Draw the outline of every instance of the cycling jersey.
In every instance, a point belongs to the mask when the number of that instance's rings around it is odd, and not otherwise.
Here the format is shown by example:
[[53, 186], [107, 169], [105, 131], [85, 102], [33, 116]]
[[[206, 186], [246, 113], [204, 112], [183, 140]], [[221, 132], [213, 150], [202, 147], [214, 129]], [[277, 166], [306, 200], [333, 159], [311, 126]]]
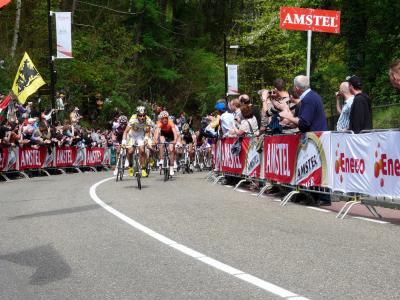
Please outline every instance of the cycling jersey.
[[181, 136], [183, 141], [187, 144], [192, 144], [193, 142], [193, 134], [190, 130], [186, 132], [183, 132], [182, 130]]
[[152, 127], [153, 127], [153, 123], [149, 117], [147, 115], [144, 122], [140, 122], [135, 113], [134, 115], [132, 115], [128, 123], [128, 125], [130, 128], [130, 130], [138, 134], [145, 134], [146, 131]]
[[130, 147], [136, 144], [136, 145], [140, 146], [144, 145], [145, 137], [146, 133], [152, 128], [154, 124], [148, 116], [146, 116], [145, 120], [142, 122], [139, 121], [136, 114], [133, 114], [128, 123], [128, 127], [130, 128], [128, 138], [127, 136], [128, 144], [127, 142], [128, 147]]
[[157, 128], [161, 129], [160, 130], [160, 135], [165, 137], [163, 138], [165, 138], [167, 142], [170, 142], [174, 140], [174, 136], [173, 129], [175, 126], [175, 125], [172, 120], [168, 120], [168, 122], [169, 123], [165, 124], [161, 121], [158, 121], [157, 124]]

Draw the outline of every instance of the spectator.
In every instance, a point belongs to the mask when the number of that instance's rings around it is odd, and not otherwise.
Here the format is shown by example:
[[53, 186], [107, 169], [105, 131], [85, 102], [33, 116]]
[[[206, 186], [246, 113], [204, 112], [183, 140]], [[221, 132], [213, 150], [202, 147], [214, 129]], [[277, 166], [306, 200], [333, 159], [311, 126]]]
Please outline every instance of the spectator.
[[346, 78], [349, 84], [349, 88], [350, 92], [354, 97], [350, 112], [349, 129], [358, 134], [361, 130], [372, 129], [372, 102], [370, 98], [367, 94], [362, 92], [362, 81], [360, 77], [354, 75]]
[[220, 123], [221, 116], [226, 110], [226, 104], [224, 99], [219, 99], [214, 107], [217, 113], [216, 116], [211, 115], [207, 116], [207, 118], [210, 122], [207, 126], [204, 131], [205, 136], [209, 138], [215, 138], [218, 136], [218, 132]]
[[251, 108], [252, 112], [255, 117], [257, 121], [257, 125], [259, 129], [261, 125], [261, 115], [259, 109], [257, 108], [252, 104], [251, 103], [249, 96], [247, 94], [243, 94], [239, 96], [239, 100], [241, 104], [249, 105]]
[[[351, 107], [353, 102], [354, 97], [351, 93], [349, 89], [349, 83], [347, 82], [342, 82], [340, 85], [339, 90], [336, 94], [336, 105], [337, 111], [340, 115], [338, 120], [337, 123], [337, 131], [344, 131], [349, 129]], [[342, 98], [344, 98], [345, 103], [344, 103], [343, 107], [341, 107], [340, 100]]]
[[243, 119], [242, 119], [240, 123], [239, 128], [234, 127], [232, 131], [231, 130], [231, 134], [235, 134], [239, 136], [246, 135], [258, 135], [258, 126], [256, 118], [253, 113], [252, 107], [249, 105], [242, 105], [240, 109], [242, 114]]
[[301, 132], [318, 131], [327, 131], [327, 126], [326, 119], [321, 97], [314, 91], [310, 88], [309, 77], [302, 75], [297, 75], [294, 80], [294, 88], [296, 93], [300, 94], [301, 104], [298, 117], [295, 117], [291, 111], [284, 110], [279, 114], [281, 118], [288, 119], [292, 123], [298, 126]]
[[389, 73], [390, 80], [393, 87], [399, 90], [400, 90], [400, 59], [397, 59], [391, 63]]
[[220, 124], [221, 136], [224, 137], [228, 136], [229, 135], [229, 131], [235, 127], [235, 121], [234, 116], [232, 112], [231, 102], [229, 102], [228, 105], [228, 110], [227, 110], [221, 114], [220, 120]]
[[77, 107], [75, 107], [73, 111], [70, 114], [70, 119], [71, 125], [76, 126], [74, 127], [79, 127], [79, 124], [80, 120], [82, 117], [79, 113], [79, 108]]
[[64, 102], [65, 100], [65, 96], [63, 93], [59, 93], [57, 98], [56, 101], [57, 119], [60, 123], [63, 123], [65, 118], [65, 107], [66, 103]]

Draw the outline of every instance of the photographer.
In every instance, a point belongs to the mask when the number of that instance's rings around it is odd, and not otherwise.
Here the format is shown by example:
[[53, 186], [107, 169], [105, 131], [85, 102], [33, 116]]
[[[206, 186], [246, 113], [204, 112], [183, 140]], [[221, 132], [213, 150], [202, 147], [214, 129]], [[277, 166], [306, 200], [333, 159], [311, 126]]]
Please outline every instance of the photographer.
[[282, 121], [278, 114], [285, 110], [290, 110], [291, 105], [290, 102], [289, 93], [285, 89], [285, 83], [283, 79], [278, 78], [274, 82], [274, 88], [271, 90], [263, 90], [259, 91], [262, 101], [262, 105], [263, 127], [271, 130], [272, 134], [277, 134], [282, 133], [284, 127], [289, 127], [290, 123], [287, 119]]

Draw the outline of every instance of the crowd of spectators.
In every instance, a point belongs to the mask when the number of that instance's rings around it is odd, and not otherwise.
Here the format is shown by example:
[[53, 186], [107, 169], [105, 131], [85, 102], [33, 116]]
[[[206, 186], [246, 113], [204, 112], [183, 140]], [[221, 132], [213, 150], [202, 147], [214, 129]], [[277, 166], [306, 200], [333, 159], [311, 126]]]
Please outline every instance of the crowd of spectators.
[[[258, 92], [261, 104], [261, 109], [245, 93], [231, 100], [219, 99], [215, 105], [215, 111], [201, 120], [200, 125], [200, 133], [206, 137], [231, 137], [248, 135], [257, 136], [264, 134], [276, 134], [328, 130], [327, 123], [322, 100], [318, 93], [311, 89], [309, 77], [300, 74], [293, 79], [293, 88], [287, 90], [285, 81], [279, 78], [274, 81], [272, 89], [263, 89]], [[56, 108], [39, 111], [32, 102], [22, 105], [13, 99], [8, 104], [6, 111], [7, 116], [0, 120], [0, 146], [28, 146], [37, 147], [43, 145], [90, 147], [96, 146], [101, 147], [112, 146], [112, 133], [108, 130], [101, 130], [97, 128], [81, 128], [80, 121], [79, 107], [75, 107], [70, 113], [68, 120], [65, 111], [66, 104], [64, 93], [57, 93]], [[336, 94], [336, 107], [339, 114], [336, 130], [341, 131], [350, 130], [357, 134], [363, 130], [372, 129], [372, 99], [362, 89], [363, 84], [361, 78], [353, 75], [341, 83]], [[393, 87], [400, 89], [400, 60], [396, 60], [391, 65], [389, 71], [389, 77]], [[193, 130], [193, 116], [188, 117], [183, 112], [173, 119], [179, 130], [183, 124], [188, 123]], [[156, 121], [158, 114], [167, 108], [151, 103], [146, 103], [146, 107], [150, 108], [153, 114], [152, 118]], [[0, 103], [6, 97], [0, 94]]]
[[[260, 109], [250, 101], [250, 97], [246, 94], [242, 94], [237, 98], [230, 100], [221, 99], [216, 102], [214, 112], [203, 119], [202, 128], [204, 135], [210, 137], [231, 137], [248, 135], [257, 136], [264, 134], [279, 134], [315, 131], [328, 131], [327, 122], [322, 99], [311, 87], [309, 77], [302, 75], [297, 75], [293, 81], [293, 88], [287, 90], [285, 81], [279, 78], [274, 80], [272, 88], [258, 91], [261, 103]], [[362, 79], [358, 76], [348, 76], [340, 85], [336, 97], [336, 105], [339, 117], [335, 130], [340, 131], [351, 131], [356, 133], [373, 128], [372, 119], [372, 99], [362, 90], [363, 84]], [[400, 90], [400, 60], [395, 60], [391, 65], [389, 71], [389, 77], [393, 87]]]
[[[80, 119], [82, 118], [79, 114], [79, 108], [76, 106], [70, 114], [69, 119], [60, 119], [57, 109], [46, 109], [40, 112], [31, 101], [24, 105], [19, 104], [13, 98], [8, 104], [5, 113], [6, 116], [0, 121], [0, 147], [29, 146], [35, 148], [42, 146], [57, 146], [98, 147], [107, 147], [112, 145], [111, 135], [111, 131], [97, 128], [85, 128], [80, 125]], [[64, 117], [64, 110], [60, 113]], [[58, 117], [56, 122], [55, 114]], [[3, 99], [0, 98], [0, 104]]]

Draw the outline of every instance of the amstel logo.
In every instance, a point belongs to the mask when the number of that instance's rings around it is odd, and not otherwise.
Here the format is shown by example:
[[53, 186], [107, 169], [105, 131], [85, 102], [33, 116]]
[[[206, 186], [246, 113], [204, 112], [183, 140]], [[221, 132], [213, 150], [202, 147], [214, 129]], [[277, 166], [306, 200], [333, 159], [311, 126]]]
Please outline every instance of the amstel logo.
[[341, 152], [340, 147], [340, 143], [337, 143], [337, 148], [335, 152], [336, 157], [335, 166], [335, 170], [336, 174], [340, 174], [339, 179], [342, 184], [343, 180], [343, 173], [355, 174], [359, 174], [363, 175], [365, 171], [365, 163], [364, 159], [355, 158], [351, 157], [346, 157], [345, 153]]
[[399, 177], [400, 175], [400, 163], [399, 159], [395, 159], [389, 158], [388, 157], [387, 153], [383, 153], [380, 143], [378, 143], [375, 152], [374, 174], [375, 178], [380, 178], [380, 185], [382, 188], [385, 184], [385, 181], [383, 177], [384, 176], [394, 176]]

